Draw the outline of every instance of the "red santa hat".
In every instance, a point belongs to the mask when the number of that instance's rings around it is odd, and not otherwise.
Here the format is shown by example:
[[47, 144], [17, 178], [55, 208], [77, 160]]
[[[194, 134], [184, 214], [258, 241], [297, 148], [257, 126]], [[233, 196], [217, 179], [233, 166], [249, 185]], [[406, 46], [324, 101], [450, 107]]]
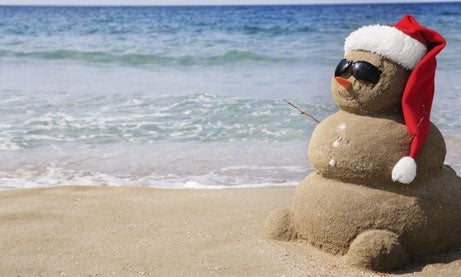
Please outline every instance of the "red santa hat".
[[410, 15], [406, 15], [393, 26], [379, 25], [364, 26], [353, 32], [345, 39], [345, 53], [355, 50], [361, 50], [371, 52], [385, 57], [412, 71], [408, 79], [402, 98], [402, 109], [407, 129], [412, 138], [408, 156], [402, 158], [397, 162], [392, 171], [392, 180], [407, 184], [412, 182], [416, 176], [416, 157], [423, 147], [428, 134], [430, 123], [430, 114], [434, 91], [434, 82], [436, 66], [436, 56], [446, 45], [445, 39], [438, 33], [421, 25]]

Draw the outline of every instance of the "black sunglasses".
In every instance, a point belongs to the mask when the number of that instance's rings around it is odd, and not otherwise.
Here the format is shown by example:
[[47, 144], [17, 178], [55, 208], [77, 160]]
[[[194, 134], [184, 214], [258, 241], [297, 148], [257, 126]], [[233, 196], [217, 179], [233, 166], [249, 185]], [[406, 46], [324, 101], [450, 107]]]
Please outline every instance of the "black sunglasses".
[[335, 76], [339, 76], [346, 72], [351, 67], [351, 72], [354, 77], [361, 80], [375, 84], [379, 81], [382, 71], [372, 64], [368, 62], [364, 61], [357, 61], [353, 62], [346, 59], [342, 59], [337, 66], [335, 72]]

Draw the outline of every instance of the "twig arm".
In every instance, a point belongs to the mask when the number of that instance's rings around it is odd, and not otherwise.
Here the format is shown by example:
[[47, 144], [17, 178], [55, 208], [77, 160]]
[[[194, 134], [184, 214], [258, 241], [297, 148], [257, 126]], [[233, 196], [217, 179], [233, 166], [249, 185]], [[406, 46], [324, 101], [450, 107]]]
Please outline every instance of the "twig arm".
[[300, 112], [300, 114], [307, 116], [313, 120], [317, 123], [319, 123], [321, 122], [312, 115], [304, 111], [298, 107], [287, 100], [285, 99], [283, 99], [285, 102]]

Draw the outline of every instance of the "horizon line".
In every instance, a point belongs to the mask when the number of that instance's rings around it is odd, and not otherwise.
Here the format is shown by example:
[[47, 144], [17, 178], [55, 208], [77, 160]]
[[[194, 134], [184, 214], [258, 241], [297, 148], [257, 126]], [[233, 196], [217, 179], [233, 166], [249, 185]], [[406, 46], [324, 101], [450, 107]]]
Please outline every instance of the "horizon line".
[[96, 4], [88, 3], [69, 3], [71, 4], [63, 3], [59, 4], [21, 3], [18, 4], [14, 3], [8, 3], [4, 4], [0, 3], [0, 7], [11, 6], [18, 6], [31, 7], [35, 6], [40, 7], [182, 7], [197, 7], [202, 6], [206, 7], [233, 6], [290, 6], [325, 5], [357, 5], [366, 4], [370, 5], [381, 4], [422, 4], [420, 3], [428, 4], [435, 3], [433, 4], [448, 3], [460, 3], [461, 1], [451, 0], [444, 1], [422, 0], [411, 1], [411, 2], [400, 0], [402, 1], [380, 2], [354, 1], [335, 1], [324, 3], [317, 2], [313, 3], [253, 3], [255, 4], [250, 3], [246, 4], [242, 3], [238, 4], [227, 3], [219, 4], [170, 4], [150, 4], [146, 3], [132, 4], [128, 3], [124, 4], [94, 3]]

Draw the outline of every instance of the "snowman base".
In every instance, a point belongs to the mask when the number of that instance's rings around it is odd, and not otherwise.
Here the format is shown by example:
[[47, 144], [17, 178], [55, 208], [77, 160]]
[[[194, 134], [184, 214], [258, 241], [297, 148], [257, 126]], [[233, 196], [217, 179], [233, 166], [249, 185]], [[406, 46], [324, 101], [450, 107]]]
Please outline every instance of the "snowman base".
[[293, 208], [273, 211], [265, 221], [265, 232], [270, 239], [286, 241], [303, 240], [329, 253], [344, 257], [348, 264], [360, 268], [384, 272], [403, 267], [411, 262], [426, 259], [455, 247], [461, 246], [461, 187], [461, 179], [450, 167], [445, 166], [437, 176], [407, 185], [397, 184], [392, 186], [375, 184], [370, 186], [348, 183], [322, 177], [316, 173], [312, 173], [299, 184], [294, 195]]

